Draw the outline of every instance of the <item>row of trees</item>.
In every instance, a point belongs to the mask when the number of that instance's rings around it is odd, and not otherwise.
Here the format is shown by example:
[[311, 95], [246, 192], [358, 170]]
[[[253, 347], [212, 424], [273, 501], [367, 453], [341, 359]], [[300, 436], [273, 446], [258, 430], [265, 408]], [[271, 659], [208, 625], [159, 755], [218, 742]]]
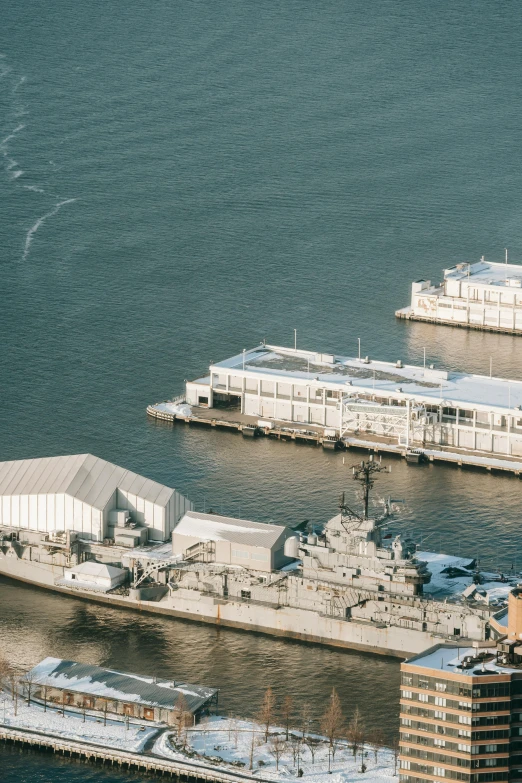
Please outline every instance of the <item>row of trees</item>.
[[[273, 688], [269, 687], [265, 692], [260, 709], [256, 717], [263, 730], [265, 742], [270, 742], [270, 752], [275, 758], [277, 768], [281, 757], [290, 748], [294, 761], [298, 765], [301, 747], [305, 745], [309, 752], [313, 764], [318, 746], [322, 744], [322, 740], [311, 730], [313, 722], [311, 703], [303, 703], [299, 709], [295, 709], [294, 702], [291, 696], [286, 695], [278, 709]], [[327, 706], [319, 721], [318, 729], [328, 744], [332, 761], [339, 747], [349, 745], [355, 758], [361, 752], [361, 771], [365, 771], [364, 758], [362, 754], [364, 747], [370, 748], [377, 764], [378, 752], [385, 746], [385, 739], [381, 728], [377, 726], [368, 729], [357, 706], [349, 722], [345, 718], [340, 700], [335, 688], [332, 689]], [[270, 734], [270, 729], [276, 725], [283, 726], [284, 734]], [[397, 757], [398, 747], [394, 747], [394, 755]]]

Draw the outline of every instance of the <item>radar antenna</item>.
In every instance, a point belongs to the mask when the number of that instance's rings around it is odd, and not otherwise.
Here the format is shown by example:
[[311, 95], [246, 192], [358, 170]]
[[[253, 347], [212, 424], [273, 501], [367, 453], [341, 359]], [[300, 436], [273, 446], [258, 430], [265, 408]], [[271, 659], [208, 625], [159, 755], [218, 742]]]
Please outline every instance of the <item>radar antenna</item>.
[[374, 455], [370, 454], [368, 461], [363, 461], [352, 466], [353, 478], [362, 485], [364, 509], [364, 519], [368, 519], [369, 501], [370, 492], [374, 485], [376, 473], [390, 473], [392, 469], [388, 466], [382, 466], [380, 457], [378, 463], [374, 459]]
[[356, 519], [362, 521], [361, 515], [351, 509], [347, 504], [345, 500], [345, 493], [344, 490], [341, 494], [339, 501], [339, 505], [341, 516], [341, 523], [347, 530], [345, 523], [345, 516], [351, 517]]

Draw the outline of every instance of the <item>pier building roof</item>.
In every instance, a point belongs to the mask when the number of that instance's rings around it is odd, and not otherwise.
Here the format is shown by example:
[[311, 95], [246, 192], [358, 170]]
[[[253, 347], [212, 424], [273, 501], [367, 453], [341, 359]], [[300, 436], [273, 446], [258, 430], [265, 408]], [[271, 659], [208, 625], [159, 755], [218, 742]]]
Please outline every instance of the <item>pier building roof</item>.
[[170, 681], [155, 681], [151, 678], [107, 669], [92, 665], [52, 657], [48, 657], [35, 666], [26, 677], [33, 683], [68, 691], [126, 702], [136, 703], [173, 710], [176, 706], [179, 700], [183, 699], [186, 707], [191, 713], [195, 713], [215, 696], [217, 689]]
[[389, 395], [398, 399], [410, 398], [428, 404], [448, 406], [454, 404], [462, 408], [471, 407], [510, 409], [522, 408], [522, 381], [506, 379], [411, 365], [316, 352], [269, 345], [261, 345], [210, 366], [211, 372], [253, 376], [280, 382], [291, 382], [342, 390], [344, 394], [356, 397], [357, 393]]
[[104, 510], [116, 490], [139, 496], [143, 500], [158, 505], [167, 505], [175, 490], [133, 472], [90, 454], [71, 455], [0, 462], [0, 495], [35, 495], [62, 494], [70, 496], [100, 510]]
[[175, 534], [197, 538], [203, 541], [227, 541], [231, 543], [243, 544], [248, 546], [269, 548], [273, 547], [287, 530], [284, 526], [255, 522], [248, 520], [233, 518], [212, 514], [189, 511], [183, 517], [174, 530]]
[[446, 279], [460, 279], [469, 278], [473, 284], [478, 283], [484, 285], [491, 285], [509, 288], [518, 288], [522, 287], [522, 265], [516, 264], [510, 264], [481, 260], [478, 262], [468, 262], [460, 263], [450, 268], [444, 269], [444, 275]]

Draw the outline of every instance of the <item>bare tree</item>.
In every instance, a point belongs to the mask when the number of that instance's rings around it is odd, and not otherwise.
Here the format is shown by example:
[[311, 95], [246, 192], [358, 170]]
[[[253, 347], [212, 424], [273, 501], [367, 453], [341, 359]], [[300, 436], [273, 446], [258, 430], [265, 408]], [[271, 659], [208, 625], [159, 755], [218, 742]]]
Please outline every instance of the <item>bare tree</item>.
[[278, 771], [280, 758], [282, 757], [285, 752], [287, 748], [287, 744], [285, 739], [281, 735], [277, 734], [273, 734], [270, 738], [269, 753], [275, 758], [276, 762], [276, 771]]
[[397, 776], [398, 759], [400, 751], [400, 740], [398, 736], [394, 737], [392, 748], [394, 761], [394, 776]]
[[307, 736], [304, 741], [307, 747], [310, 752], [313, 766], [315, 759], [315, 754], [321, 742], [320, 740], [316, 738], [311, 736]]
[[344, 727], [344, 718], [340, 701], [335, 688], [333, 688], [327, 708], [321, 719], [321, 730], [328, 740], [333, 760], [335, 757], [335, 753], [342, 735]]
[[281, 709], [281, 715], [285, 729], [285, 738], [288, 743], [289, 737], [289, 727], [293, 712], [293, 700], [290, 695], [286, 695], [284, 698]]
[[358, 707], [357, 706], [348, 726], [347, 737], [352, 748], [353, 756], [356, 757], [358, 750], [364, 745], [365, 731], [365, 726]]
[[260, 724], [264, 727], [265, 737], [265, 742], [268, 741], [269, 730], [273, 720], [276, 702], [272, 687], [268, 687], [264, 695], [263, 702], [262, 702], [258, 718]]
[[290, 734], [290, 745], [292, 753], [293, 760], [294, 766], [299, 766], [300, 750], [302, 742], [302, 737], [297, 734]]
[[16, 684], [17, 686], [17, 673], [15, 668], [6, 658], [0, 657], [0, 685], [9, 689], [11, 693], [11, 697], [13, 701], [16, 701], [17, 691]]
[[4, 657], [0, 656], [0, 686], [5, 687], [11, 682], [9, 678], [12, 668], [8, 661]]
[[20, 679], [20, 683], [22, 686], [22, 693], [27, 693], [27, 698], [29, 707], [31, 704], [31, 697], [35, 683], [35, 676], [31, 670], [24, 673]]
[[250, 747], [249, 762], [249, 770], [253, 770], [254, 759], [255, 737], [255, 724], [253, 721], [252, 726], [252, 734]]
[[375, 765], [378, 761], [378, 753], [384, 745], [384, 735], [381, 729], [376, 726], [371, 732], [368, 739], [368, 743], [373, 751], [374, 755]]
[[312, 719], [312, 712], [310, 703], [306, 702], [302, 704], [300, 715], [301, 732], [304, 739], [310, 727]]
[[178, 740], [185, 736], [185, 729], [188, 717], [191, 716], [184, 694], [180, 693], [177, 699], [175, 707], [175, 717], [177, 728], [177, 732]]
[[239, 726], [239, 722], [237, 717], [233, 717], [231, 721], [232, 727], [232, 732], [234, 739], [234, 747], [237, 748], [238, 746]]

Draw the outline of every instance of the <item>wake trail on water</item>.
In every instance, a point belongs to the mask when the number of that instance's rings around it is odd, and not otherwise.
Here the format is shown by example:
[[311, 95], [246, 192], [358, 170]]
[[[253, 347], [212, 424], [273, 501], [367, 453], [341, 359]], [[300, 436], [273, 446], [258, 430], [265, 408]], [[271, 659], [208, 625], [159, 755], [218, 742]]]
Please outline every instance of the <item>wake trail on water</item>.
[[8, 136], [5, 137], [0, 143], [0, 149], [4, 149], [8, 142], [13, 139], [16, 135], [18, 133], [26, 127], [24, 123], [20, 123], [15, 129], [10, 132]]
[[[27, 231], [21, 260], [26, 260], [29, 256], [34, 237], [43, 224], [58, 213], [63, 206], [73, 203], [78, 200], [74, 198], [61, 199], [58, 195], [46, 191], [43, 187], [29, 184], [19, 185], [18, 183], [14, 186], [28, 191], [43, 195], [48, 195], [54, 199], [58, 199], [53, 208], [37, 219]], [[25, 75], [17, 76], [12, 67], [5, 63], [6, 54], [0, 53], [0, 81], [6, 76], [13, 74], [5, 83], [10, 82], [10, 91], [13, 97], [13, 103], [10, 114], [12, 123], [14, 118], [29, 113], [19, 101], [15, 95], [27, 80]], [[24, 174], [24, 170], [19, 167], [19, 163], [11, 155], [9, 146], [11, 141], [27, 126], [21, 121], [0, 142], [0, 153], [4, 160], [4, 168], [9, 180], [16, 181]], [[50, 160], [49, 164], [55, 167], [54, 163]]]
[[28, 258], [31, 246], [34, 236], [40, 227], [50, 218], [57, 214], [62, 207], [67, 204], [78, 201], [76, 198], [72, 198], [63, 200], [57, 203], [54, 208], [47, 213], [40, 217], [28, 231], [26, 237], [22, 260], [26, 260]]

